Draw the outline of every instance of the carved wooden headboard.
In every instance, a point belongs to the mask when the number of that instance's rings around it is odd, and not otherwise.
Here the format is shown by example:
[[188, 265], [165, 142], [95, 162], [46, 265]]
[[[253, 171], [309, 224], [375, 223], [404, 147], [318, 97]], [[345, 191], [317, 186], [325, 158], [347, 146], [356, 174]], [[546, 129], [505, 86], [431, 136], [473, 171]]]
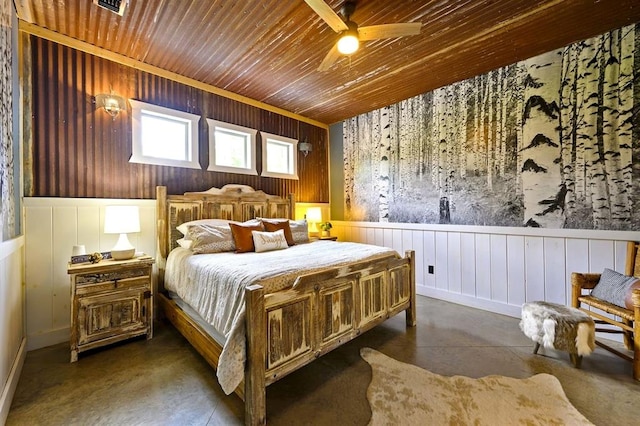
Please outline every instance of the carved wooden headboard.
[[293, 194], [286, 198], [266, 194], [243, 185], [226, 185], [219, 189], [213, 188], [205, 192], [186, 193], [182, 195], [168, 195], [166, 186], [156, 186], [157, 210], [158, 258], [159, 279], [163, 281], [164, 264], [170, 251], [177, 246], [176, 241], [183, 236], [176, 228], [180, 224], [193, 220], [214, 218], [232, 220], [242, 222], [256, 217], [277, 218], [293, 218], [295, 213], [295, 198]]

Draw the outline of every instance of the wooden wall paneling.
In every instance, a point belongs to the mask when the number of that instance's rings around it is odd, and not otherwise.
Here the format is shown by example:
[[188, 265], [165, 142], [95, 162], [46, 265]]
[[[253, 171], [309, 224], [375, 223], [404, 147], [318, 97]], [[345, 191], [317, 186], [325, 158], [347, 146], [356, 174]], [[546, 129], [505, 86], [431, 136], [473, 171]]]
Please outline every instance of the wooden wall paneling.
[[[436, 252], [435, 231], [423, 231], [424, 254], [425, 270], [425, 280], [423, 284], [428, 287], [435, 288], [436, 286], [435, 266], [436, 264]], [[429, 266], [434, 266], [434, 273], [430, 274], [428, 271]]]
[[623, 241], [615, 241], [614, 244], [614, 264], [613, 269], [619, 272], [624, 273], [626, 264], [627, 242]]
[[506, 303], [508, 302], [508, 284], [507, 261], [507, 243], [505, 235], [490, 235], [491, 257], [490, 261], [491, 273], [491, 299]]
[[514, 305], [520, 305], [526, 302], [525, 285], [526, 280], [525, 269], [525, 240], [523, 236], [509, 235], [507, 238], [507, 272], [508, 294], [508, 303]]
[[566, 289], [568, 284], [565, 280], [566, 263], [565, 259], [566, 255], [566, 250], [563, 238], [544, 237], [544, 244], [545, 300], [565, 305], [570, 304], [570, 299], [566, 299]]
[[414, 247], [413, 242], [414, 238], [413, 235], [413, 231], [408, 229], [403, 229], [402, 231], [401, 229], [402, 239], [402, 251], [397, 252], [404, 256], [405, 251], [410, 249], [410, 248]]
[[462, 263], [461, 254], [461, 237], [459, 232], [449, 232], [447, 235], [447, 263], [448, 291], [456, 293], [462, 293], [461, 274]]
[[393, 229], [392, 232], [392, 243], [391, 247], [399, 253], [403, 253], [403, 241], [402, 230], [400, 229]]
[[436, 288], [447, 290], [448, 286], [448, 241], [446, 232], [435, 232], [435, 284]]
[[491, 263], [491, 244], [490, 235], [481, 234], [475, 236], [476, 242], [475, 247], [476, 251], [475, 255], [476, 259], [476, 295], [478, 298], [489, 299], [491, 298], [491, 271], [490, 267]]
[[393, 246], [393, 229], [389, 228], [382, 229], [383, 233], [383, 245], [387, 247], [392, 248]]
[[376, 245], [382, 246], [389, 247], [389, 245], [385, 243], [385, 233], [388, 231], [390, 232], [391, 230], [387, 230], [379, 228], [375, 229], [375, 238], [374, 240]]
[[77, 234], [77, 239], [75, 244], [84, 245], [88, 253], [92, 253], [97, 251], [101, 251], [100, 246], [100, 236], [103, 232], [103, 228], [100, 223], [95, 221], [93, 217], [99, 217], [100, 209], [98, 206], [78, 206], [77, 211], [77, 221], [78, 225]]
[[69, 279], [66, 272], [73, 244], [69, 244], [69, 241], [77, 241], [78, 218], [77, 209], [75, 206], [54, 206], [52, 210], [52, 224], [51, 222], [52, 244], [53, 250], [51, 260], [52, 280], [52, 315], [50, 328], [59, 329], [69, 327], [70, 323], [70, 296]]
[[52, 308], [53, 252], [52, 207], [43, 206], [25, 210], [25, 253], [26, 317], [27, 321], [26, 325], [27, 335], [32, 336], [40, 334], [51, 329], [51, 320], [53, 316]]
[[545, 300], [544, 287], [544, 259], [543, 238], [527, 236], [525, 239], [525, 261], [526, 297], [526, 301]]
[[[404, 246], [407, 247], [412, 247], [415, 251], [415, 263], [416, 283], [425, 283], [425, 263], [424, 242], [424, 233], [420, 230], [411, 230], [411, 244]], [[399, 253], [402, 255], [405, 253]]]
[[375, 229], [371, 228], [367, 228], [366, 230], [366, 234], [363, 242], [367, 243], [368, 244], [375, 244]]
[[475, 238], [474, 234], [468, 233], [461, 233], [460, 242], [461, 272], [460, 281], [461, 279], [461, 292], [466, 295], [475, 296], [476, 294], [476, 270], [475, 247]]
[[606, 268], [611, 268], [615, 263], [614, 244], [612, 241], [602, 240], [589, 240], [589, 272], [600, 273]]
[[566, 300], [571, 302], [571, 272], [590, 272], [589, 263], [589, 240], [585, 239], [567, 239], [565, 245], [566, 249], [565, 262], [566, 274], [565, 272], [566, 292]]

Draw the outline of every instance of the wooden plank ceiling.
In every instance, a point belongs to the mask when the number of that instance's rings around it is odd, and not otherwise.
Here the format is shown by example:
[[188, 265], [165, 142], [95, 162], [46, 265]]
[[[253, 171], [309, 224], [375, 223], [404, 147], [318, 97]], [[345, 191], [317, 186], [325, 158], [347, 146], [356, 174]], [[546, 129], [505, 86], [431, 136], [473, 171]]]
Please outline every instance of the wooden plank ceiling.
[[[123, 17], [98, 7], [89, 0], [15, 0], [18, 17], [23, 21], [95, 46], [292, 112], [325, 123], [330, 124], [541, 53], [629, 24], [640, 22], [640, 5], [634, 0], [360, 0], [352, 19], [361, 26], [400, 22], [422, 22], [422, 33], [416, 36], [367, 42], [352, 57], [343, 57], [327, 72], [318, 72], [317, 68], [336, 39], [336, 33], [302, 0], [130, 0]], [[338, 13], [344, 0], [327, 0], [328, 5]]]

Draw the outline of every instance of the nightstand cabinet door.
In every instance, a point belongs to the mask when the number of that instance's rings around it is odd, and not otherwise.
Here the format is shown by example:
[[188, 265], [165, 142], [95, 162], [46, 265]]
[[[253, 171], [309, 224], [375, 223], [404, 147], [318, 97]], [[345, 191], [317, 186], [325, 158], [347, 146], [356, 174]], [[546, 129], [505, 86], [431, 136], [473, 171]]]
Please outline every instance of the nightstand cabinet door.
[[82, 345], [93, 341], [105, 339], [110, 337], [133, 333], [143, 330], [146, 334], [148, 305], [150, 292], [144, 289], [134, 289], [82, 297], [78, 297], [78, 344]]
[[106, 260], [93, 265], [72, 265], [67, 269], [71, 277], [71, 362], [77, 361], [78, 353], [126, 339], [146, 334], [148, 339], [152, 338], [153, 310], [152, 267], [154, 260], [149, 257], [122, 261]]

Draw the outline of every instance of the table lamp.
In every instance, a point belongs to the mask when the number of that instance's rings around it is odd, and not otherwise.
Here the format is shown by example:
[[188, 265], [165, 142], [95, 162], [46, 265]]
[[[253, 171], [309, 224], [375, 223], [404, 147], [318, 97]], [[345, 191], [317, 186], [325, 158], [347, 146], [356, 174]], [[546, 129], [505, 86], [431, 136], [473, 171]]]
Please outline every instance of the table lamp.
[[115, 260], [125, 260], [134, 257], [135, 253], [135, 249], [128, 240], [127, 234], [140, 232], [140, 228], [139, 211], [137, 206], [106, 206], [105, 211], [105, 215], [104, 232], [108, 234], [120, 234], [117, 242], [111, 251], [111, 257]]
[[320, 207], [309, 207], [306, 212], [306, 218], [309, 224], [309, 234], [315, 236], [319, 235], [319, 231], [316, 225], [322, 220], [321, 209]]

